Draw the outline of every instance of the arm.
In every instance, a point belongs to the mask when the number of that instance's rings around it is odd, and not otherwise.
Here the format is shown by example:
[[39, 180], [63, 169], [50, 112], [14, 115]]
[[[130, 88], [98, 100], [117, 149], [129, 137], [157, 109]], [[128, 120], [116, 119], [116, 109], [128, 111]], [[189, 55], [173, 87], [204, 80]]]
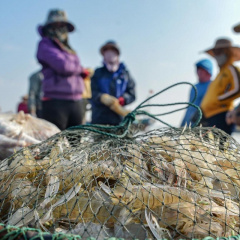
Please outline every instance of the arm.
[[[229, 74], [224, 74], [223, 72], [222, 78], [222, 82], [226, 84], [228, 83], [230, 84], [226, 85], [225, 92], [225, 93], [219, 96], [218, 95], [218, 100], [222, 101], [228, 99], [232, 99], [234, 100], [238, 94], [240, 89], [240, 83], [239, 85], [240, 80], [238, 74], [240, 73], [238, 73], [236, 68], [232, 66], [229, 66]], [[228, 91], [231, 86], [231, 81], [233, 84], [233, 88], [229, 91]]]
[[134, 102], [136, 98], [135, 89], [135, 82], [129, 73], [130, 72], [127, 72], [128, 80], [128, 82], [126, 90], [122, 97], [123, 97], [124, 101], [124, 105], [127, 105], [133, 102], [133, 100]]
[[44, 65], [44, 64], [52, 68], [56, 73], [64, 75], [74, 75], [72, 74], [78, 75], [81, 73], [82, 69], [77, 57], [73, 60], [68, 58], [67, 59], [65, 54], [63, 54], [63, 51], [47, 39], [44, 39], [40, 42], [38, 50], [37, 57], [40, 63]]

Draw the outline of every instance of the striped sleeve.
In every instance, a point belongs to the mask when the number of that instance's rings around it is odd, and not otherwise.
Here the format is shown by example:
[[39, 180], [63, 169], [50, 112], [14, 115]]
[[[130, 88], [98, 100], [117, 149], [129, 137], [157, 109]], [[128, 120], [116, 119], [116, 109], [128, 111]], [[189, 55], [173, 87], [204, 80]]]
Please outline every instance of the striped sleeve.
[[218, 99], [219, 101], [224, 100], [232, 97], [238, 94], [239, 94], [240, 86], [240, 78], [238, 70], [233, 66], [229, 66], [229, 69], [231, 73], [233, 80], [233, 84], [234, 88], [229, 91], [228, 90], [227, 88], [230, 86], [226, 86], [225, 93], [219, 96]]

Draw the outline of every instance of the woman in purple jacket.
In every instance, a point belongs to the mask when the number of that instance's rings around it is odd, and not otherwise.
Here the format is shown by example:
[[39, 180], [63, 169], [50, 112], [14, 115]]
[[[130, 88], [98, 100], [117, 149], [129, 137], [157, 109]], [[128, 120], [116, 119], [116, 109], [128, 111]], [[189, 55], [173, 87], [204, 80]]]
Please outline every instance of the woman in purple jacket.
[[65, 12], [60, 10], [50, 10], [47, 21], [43, 26], [39, 26], [38, 30], [42, 38], [38, 45], [37, 58], [42, 67], [42, 72], [44, 76], [42, 84], [43, 95], [42, 102], [42, 115], [43, 119], [50, 121], [63, 130], [71, 126], [82, 124], [82, 117], [83, 119], [81, 99], [84, 86], [82, 75], [83, 69], [80, 63], [80, 61], [75, 51], [70, 46], [68, 42], [68, 32], [72, 32], [74, 30], [74, 26], [69, 22], [67, 20]]

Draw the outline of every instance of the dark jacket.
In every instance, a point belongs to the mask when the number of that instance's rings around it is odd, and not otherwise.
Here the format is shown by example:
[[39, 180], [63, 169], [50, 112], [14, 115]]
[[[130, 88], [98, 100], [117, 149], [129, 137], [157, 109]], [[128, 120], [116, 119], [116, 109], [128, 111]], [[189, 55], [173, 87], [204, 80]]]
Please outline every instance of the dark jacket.
[[117, 98], [122, 97], [124, 98], [124, 105], [127, 105], [131, 103], [135, 100], [135, 83], [130, 74], [123, 63], [121, 63], [117, 72], [113, 73], [108, 71], [106, 67], [104, 66], [95, 70], [95, 72], [91, 80], [92, 98], [92, 124], [101, 124], [118, 125], [122, 121], [122, 117], [117, 114], [104, 105], [100, 102], [100, 98], [103, 93], [106, 93]]

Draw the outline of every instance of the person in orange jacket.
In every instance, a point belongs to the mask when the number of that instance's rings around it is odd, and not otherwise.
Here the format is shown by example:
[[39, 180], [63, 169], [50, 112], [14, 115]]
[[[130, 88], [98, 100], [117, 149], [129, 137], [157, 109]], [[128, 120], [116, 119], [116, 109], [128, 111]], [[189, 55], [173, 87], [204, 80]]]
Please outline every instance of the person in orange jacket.
[[84, 90], [82, 96], [83, 114], [83, 120], [82, 124], [86, 124], [87, 119], [86, 118], [86, 112], [91, 109], [91, 105], [90, 101], [92, 96], [91, 85], [91, 78], [93, 74], [93, 70], [91, 68], [87, 68], [83, 70], [84, 72], [83, 81], [84, 79]]
[[[229, 125], [231, 124], [235, 124], [239, 126], [240, 126], [240, 104], [233, 110], [228, 112], [226, 116], [226, 121]], [[236, 25], [233, 28], [234, 32], [239, 33], [240, 33], [240, 23]]]
[[215, 126], [229, 134], [231, 134], [234, 129], [234, 124], [226, 122], [227, 113], [233, 109], [233, 101], [240, 96], [240, 71], [237, 67], [233, 65], [234, 62], [240, 60], [240, 48], [236, 46], [233, 46], [230, 40], [225, 38], [221, 38], [216, 40], [215, 46], [205, 51], [207, 53], [216, 59], [219, 66], [220, 70], [217, 76], [214, 81], [210, 84], [201, 104], [201, 108], [203, 113], [202, 125], [210, 127]]

